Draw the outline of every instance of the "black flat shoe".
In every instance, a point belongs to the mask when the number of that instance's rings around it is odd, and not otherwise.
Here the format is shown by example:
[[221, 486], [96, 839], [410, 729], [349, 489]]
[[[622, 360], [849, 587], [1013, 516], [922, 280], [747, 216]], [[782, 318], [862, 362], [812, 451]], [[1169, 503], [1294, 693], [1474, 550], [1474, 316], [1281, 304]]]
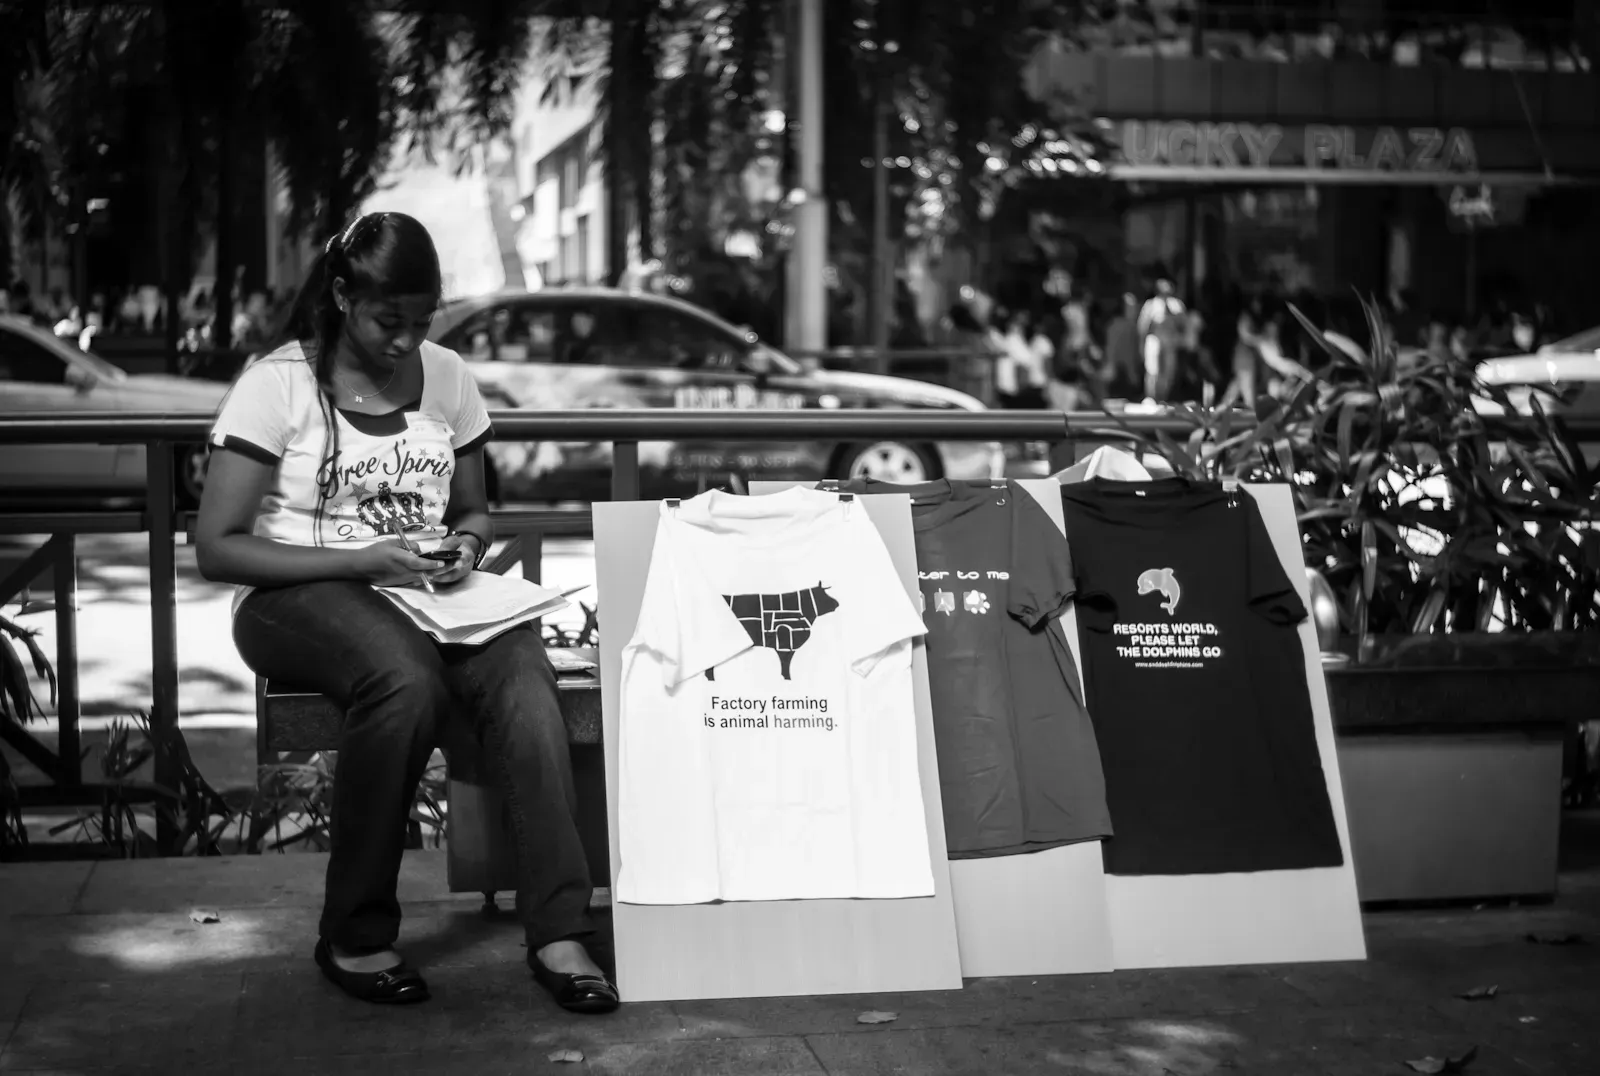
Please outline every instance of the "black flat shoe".
[[430, 995], [427, 985], [420, 973], [402, 961], [399, 965], [382, 971], [368, 973], [343, 970], [335, 962], [327, 940], [319, 940], [314, 952], [314, 959], [326, 977], [352, 997], [376, 1004], [409, 1004], [428, 1000]]
[[603, 977], [585, 974], [562, 974], [547, 968], [531, 950], [528, 955], [528, 962], [536, 981], [553, 996], [559, 1006], [568, 1011], [581, 1014], [603, 1014], [615, 1011], [621, 1005], [616, 987]]

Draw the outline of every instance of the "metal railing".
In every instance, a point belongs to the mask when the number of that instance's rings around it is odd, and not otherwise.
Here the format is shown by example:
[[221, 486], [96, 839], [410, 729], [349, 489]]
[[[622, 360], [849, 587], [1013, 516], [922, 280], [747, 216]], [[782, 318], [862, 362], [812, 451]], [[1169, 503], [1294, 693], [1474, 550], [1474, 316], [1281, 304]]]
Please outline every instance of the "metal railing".
[[[0, 723], [0, 735], [55, 782], [51, 787], [24, 789], [25, 806], [66, 806], [100, 802], [101, 790], [83, 780], [80, 766], [79, 707], [76, 631], [76, 536], [88, 533], [148, 533], [151, 600], [151, 720], [155, 784], [173, 788], [179, 765], [168, 749], [179, 715], [176, 597], [176, 538], [190, 522], [175, 507], [175, 446], [204, 441], [213, 419], [205, 415], [145, 413], [119, 415], [66, 413], [0, 418], [0, 449], [23, 444], [144, 444], [149, 489], [143, 510], [0, 512], [0, 535], [50, 535], [47, 541], [0, 581], [0, 604], [9, 600], [43, 570], [53, 569], [56, 602], [59, 742], [54, 752], [12, 723]], [[535, 413], [491, 411], [496, 441], [611, 442], [614, 451], [609, 493], [614, 501], [640, 498], [640, 442], [684, 440], [851, 442], [892, 438], [922, 441], [1113, 441], [1127, 439], [1131, 432], [1185, 434], [1193, 428], [1182, 416], [1088, 412], [797, 411], [584, 410]], [[519, 543], [525, 576], [538, 580], [542, 537], [547, 534], [590, 535], [589, 512], [515, 509], [494, 512], [498, 536]], [[1600, 420], [1572, 420], [1567, 427], [1579, 438], [1600, 439]], [[158, 816], [158, 843], [168, 852], [176, 835], [163, 815]], [[1236, 429], [1252, 420], [1242, 411]]]

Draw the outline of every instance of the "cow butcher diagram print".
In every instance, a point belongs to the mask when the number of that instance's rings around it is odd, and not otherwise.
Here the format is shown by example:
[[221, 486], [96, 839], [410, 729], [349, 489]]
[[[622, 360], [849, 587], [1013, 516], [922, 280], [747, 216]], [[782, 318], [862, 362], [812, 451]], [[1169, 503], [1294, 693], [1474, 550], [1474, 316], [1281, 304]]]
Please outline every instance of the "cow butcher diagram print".
[[[723, 595], [724, 599], [743, 625], [753, 644], [773, 650], [778, 656], [782, 678], [789, 681], [793, 656], [810, 638], [813, 625], [818, 618], [839, 608], [839, 604], [820, 583], [806, 590], [764, 594]], [[705, 676], [708, 681], [715, 681], [714, 669], [706, 669]]]

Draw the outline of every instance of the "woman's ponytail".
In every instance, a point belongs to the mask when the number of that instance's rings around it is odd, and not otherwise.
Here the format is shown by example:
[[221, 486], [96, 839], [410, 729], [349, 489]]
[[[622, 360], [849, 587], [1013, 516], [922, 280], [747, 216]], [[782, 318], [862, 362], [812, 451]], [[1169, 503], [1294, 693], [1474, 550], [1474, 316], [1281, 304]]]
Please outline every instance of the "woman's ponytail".
[[299, 341], [318, 387], [318, 404], [325, 424], [322, 462], [318, 472], [318, 502], [315, 510], [314, 543], [319, 546], [324, 544], [321, 528], [327, 501], [336, 486], [334, 479], [339, 451], [339, 433], [332, 386], [335, 354], [343, 327], [344, 314], [338, 306], [333, 284], [339, 276], [339, 264], [344, 253], [337, 236], [330, 239], [314, 259], [291, 307], [285, 328], [285, 341]]

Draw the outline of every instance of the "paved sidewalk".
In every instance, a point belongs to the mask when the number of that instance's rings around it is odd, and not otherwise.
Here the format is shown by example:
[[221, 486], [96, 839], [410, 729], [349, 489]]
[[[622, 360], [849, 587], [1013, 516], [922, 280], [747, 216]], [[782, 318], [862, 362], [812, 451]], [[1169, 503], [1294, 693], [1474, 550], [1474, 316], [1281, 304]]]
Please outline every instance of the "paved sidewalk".
[[[961, 991], [628, 1005], [612, 1017], [580, 1018], [561, 1013], [527, 976], [516, 925], [479, 916], [480, 898], [445, 893], [443, 852], [408, 853], [402, 880], [405, 952], [428, 973], [435, 999], [399, 1012], [350, 1002], [322, 980], [309, 959], [325, 860], [317, 855], [0, 865], [0, 1071], [68, 1073], [397, 1073], [830, 1074], [837, 1076], [1076, 1073], [1110, 1076], [1255, 1072], [1289, 1076], [1409, 1073], [1403, 1062], [1478, 1050], [1466, 1073], [1592, 1076], [1600, 1063], [1600, 856], [1564, 874], [1561, 899], [1545, 906], [1368, 913], [1369, 957], [1367, 962], [972, 980]], [[889, 1024], [857, 1023], [867, 1009], [898, 1013]], [[1499, 988], [1491, 1000], [1465, 1001], [1456, 996], [1487, 985]], [[1593, 842], [1600, 817], [1568, 816]], [[220, 922], [197, 924], [188, 914], [195, 908], [216, 911]], [[1528, 934], [1585, 939], [1558, 945], [1529, 942]], [[556, 1050], [581, 1051], [580, 1063], [551, 1062]]]

